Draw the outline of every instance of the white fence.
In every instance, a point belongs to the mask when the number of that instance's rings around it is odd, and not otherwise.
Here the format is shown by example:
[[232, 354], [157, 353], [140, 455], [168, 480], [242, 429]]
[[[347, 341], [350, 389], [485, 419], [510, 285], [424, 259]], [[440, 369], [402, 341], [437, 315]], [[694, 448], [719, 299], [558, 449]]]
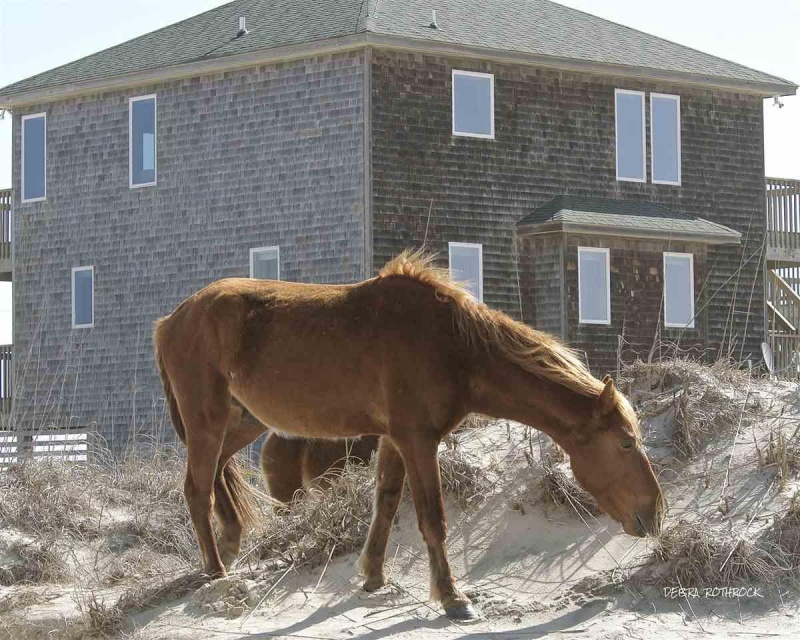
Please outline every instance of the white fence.
[[0, 431], [0, 468], [27, 458], [44, 459], [54, 459], [73, 462], [84, 462], [88, 460], [89, 448], [89, 434], [87, 430], [60, 431], [40, 432], [31, 434], [19, 433], [11, 431]]

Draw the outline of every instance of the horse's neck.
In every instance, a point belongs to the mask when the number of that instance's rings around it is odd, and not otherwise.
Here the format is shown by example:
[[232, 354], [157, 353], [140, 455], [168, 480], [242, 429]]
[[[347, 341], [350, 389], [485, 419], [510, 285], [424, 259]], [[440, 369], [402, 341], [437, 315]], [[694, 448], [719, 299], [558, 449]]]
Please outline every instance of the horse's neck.
[[545, 432], [558, 442], [589, 421], [593, 412], [595, 400], [560, 384], [545, 379], [522, 369], [514, 364], [489, 360], [476, 370], [472, 400], [475, 405], [473, 411], [499, 418], [517, 421]]

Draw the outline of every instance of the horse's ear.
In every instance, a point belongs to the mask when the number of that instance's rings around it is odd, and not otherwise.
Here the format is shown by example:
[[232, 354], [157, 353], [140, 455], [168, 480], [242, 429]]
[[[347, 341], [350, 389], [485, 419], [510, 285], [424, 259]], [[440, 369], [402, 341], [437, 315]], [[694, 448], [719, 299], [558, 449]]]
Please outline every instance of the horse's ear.
[[605, 386], [598, 400], [599, 410], [602, 415], [606, 415], [612, 412], [616, 406], [617, 402], [616, 391], [613, 379], [607, 374], [603, 379], [603, 381]]

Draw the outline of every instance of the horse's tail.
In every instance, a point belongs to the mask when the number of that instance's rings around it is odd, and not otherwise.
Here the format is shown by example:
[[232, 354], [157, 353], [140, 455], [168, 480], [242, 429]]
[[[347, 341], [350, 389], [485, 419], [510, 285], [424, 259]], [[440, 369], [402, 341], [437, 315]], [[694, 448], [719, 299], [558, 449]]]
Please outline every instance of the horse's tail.
[[255, 494], [253, 489], [246, 479], [242, 471], [242, 468], [234, 456], [227, 463], [222, 471], [221, 478], [227, 488], [233, 503], [241, 519], [242, 524], [245, 528], [256, 520], [256, 506], [254, 498]]
[[154, 346], [156, 358], [165, 398], [166, 403], [169, 409], [173, 426], [181, 442], [186, 443], [186, 437], [185, 430], [176, 399], [173, 393], [170, 381], [165, 369], [162, 355], [159, 348], [159, 343], [163, 328], [165, 319], [161, 319], [156, 322], [154, 334]]

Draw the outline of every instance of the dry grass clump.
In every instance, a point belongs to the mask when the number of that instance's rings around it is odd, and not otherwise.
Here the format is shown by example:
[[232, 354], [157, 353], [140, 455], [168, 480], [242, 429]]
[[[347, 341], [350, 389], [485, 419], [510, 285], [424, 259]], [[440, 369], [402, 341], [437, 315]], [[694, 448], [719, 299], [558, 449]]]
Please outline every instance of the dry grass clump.
[[331, 477], [330, 486], [324, 490], [310, 489], [287, 511], [282, 515], [275, 514], [262, 520], [249, 537], [253, 547], [244, 556], [252, 554], [261, 559], [271, 559], [280, 558], [296, 565], [321, 562], [331, 556], [349, 553], [360, 549], [365, 540], [371, 518], [376, 466], [376, 458], [367, 466], [347, 463], [343, 469]]
[[38, 620], [25, 618], [21, 615], [11, 614], [5, 616], [0, 616], [0, 640], [83, 640], [87, 636], [76, 629], [74, 621], [68, 619], [64, 619], [55, 624], [53, 619]]
[[587, 514], [596, 515], [600, 514], [601, 510], [593, 497], [579, 485], [572, 475], [566, 473], [559, 467], [546, 460], [543, 464], [543, 475], [541, 481], [541, 493], [543, 501], [561, 508], [573, 510], [582, 517]]
[[685, 358], [676, 358], [650, 363], [638, 361], [628, 366], [624, 373], [631, 396], [641, 415], [645, 417], [660, 415], [671, 409], [675, 411], [672, 438], [673, 447], [685, 458], [691, 457], [701, 450], [711, 435], [736, 426], [743, 417], [749, 373], [721, 360], [708, 365]]
[[10, 527], [40, 535], [70, 533], [82, 535], [92, 535], [96, 533], [95, 511], [89, 497], [98, 486], [96, 470], [88, 465], [66, 463], [58, 460], [29, 460], [10, 465], [0, 475], [0, 495], [4, 496], [0, 502], [0, 527]]
[[136, 581], [147, 580], [173, 574], [187, 567], [187, 563], [183, 558], [156, 552], [149, 548], [137, 547], [128, 550], [113, 558], [106, 570], [107, 574], [104, 580], [105, 583], [112, 586]]
[[113, 604], [109, 604], [92, 589], [80, 593], [74, 598], [81, 616], [70, 623], [62, 637], [71, 640], [82, 640], [86, 638], [106, 638], [115, 636], [124, 629], [128, 617], [135, 612], [147, 610], [162, 603], [171, 601], [184, 596], [208, 582], [208, 578], [196, 572], [169, 581], [161, 581], [136, 586], [125, 591]]
[[123, 458], [121, 462], [109, 468], [110, 484], [106, 492], [109, 504], [123, 507], [127, 517], [123, 527], [126, 532], [139, 538], [142, 543], [157, 552], [177, 556], [186, 560], [196, 560], [197, 552], [193, 528], [183, 493], [186, 464], [174, 448], [165, 447], [155, 448], [151, 452], [139, 450]]
[[42, 589], [20, 587], [4, 595], [0, 600], [0, 616], [14, 610], [44, 603], [53, 598], [40, 590]]
[[756, 584], [768, 585], [775, 577], [777, 566], [775, 558], [753, 541], [742, 537], [736, 537], [728, 532], [709, 527], [708, 524], [678, 520], [661, 534], [656, 544], [655, 556], [660, 565], [657, 570], [670, 585], [686, 587], [709, 587], [752, 586]]
[[[280, 508], [281, 515], [273, 514], [263, 519], [249, 537], [252, 545], [250, 551], [243, 552], [243, 558], [253, 555], [262, 559], [281, 559], [296, 566], [307, 563], [314, 564], [336, 556], [360, 550], [365, 541], [372, 517], [377, 460], [375, 456], [367, 466], [348, 462], [342, 470], [328, 474], [324, 490], [313, 488], [307, 491], [288, 509]], [[457, 501], [462, 508], [471, 508], [480, 503], [492, 489], [493, 484], [488, 473], [475, 457], [456, 447], [443, 449], [439, 457], [443, 489]]]
[[797, 577], [800, 569], [800, 492], [796, 492], [793, 497], [787, 510], [782, 514], [775, 517], [772, 524], [765, 534], [763, 539], [771, 548], [776, 549], [780, 552], [782, 569]]
[[76, 463], [54, 460], [28, 460], [9, 466], [0, 476], [0, 527], [12, 528], [43, 538], [87, 540], [103, 533], [135, 536], [138, 541], [156, 551], [194, 561], [197, 553], [193, 530], [183, 495], [185, 464], [174, 449], [165, 449], [150, 456], [139, 451], [119, 462], [107, 464]]
[[444, 492], [452, 496], [463, 509], [471, 509], [481, 503], [492, 491], [493, 484], [487, 471], [474, 456], [458, 448], [447, 448], [440, 452], [439, 459], [441, 478]]
[[124, 611], [116, 605], [107, 606], [104, 600], [98, 598], [94, 591], [88, 591], [75, 600], [81, 616], [73, 624], [68, 635], [75, 640], [87, 638], [106, 638], [116, 635], [123, 627], [125, 615]]
[[29, 542], [16, 542], [8, 546], [3, 553], [3, 562], [0, 566], [0, 585], [8, 586], [28, 583], [32, 584], [65, 582], [70, 576], [69, 567], [63, 558], [62, 551], [53, 539], [48, 539]]
[[780, 491], [784, 489], [789, 479], [800, 467], [800, 452], [795, 444], [790, 444], [781, 430], [772, 428], [769, 435], [769, 441], [763, 449], [756, 447], [759, 469], [774, 469], [778, 480], [778, 487]]
[[113, 488], [119, 501], [126, 503], [130, 496], [143, 496], [164, 505], [184, 505], [183, 488], [186, 470], [186, 462], [177, 449], [166, 445], [154, 445], [150, 447], [132, 450], [119, 461], [106, 467], [113, 478]]
[[770, 589], [786, 585], [797, 587], [797, 579], [800, 575], [800, 491], [793, 498], [786, 511], [775, 517], [771, 525], [759, 534], [748, 537], [746, 533], [739, 535], [702, 523], [679, 520], [663, 532], [656, 544], [654, 561], [649, 567], [662, 583], [665, 579], [671, 586], [700, 587], [762, 586]]
[[132, 519], [126, 523], [127, 530], [138, 537], [142, 544], [159, 553], [177, 556], [185, 560], [195, 560], [198, 554], [193, 527], [185, 504], [168, 508], [156, 502], [149, 503], [136, 501], [131, 505]]

